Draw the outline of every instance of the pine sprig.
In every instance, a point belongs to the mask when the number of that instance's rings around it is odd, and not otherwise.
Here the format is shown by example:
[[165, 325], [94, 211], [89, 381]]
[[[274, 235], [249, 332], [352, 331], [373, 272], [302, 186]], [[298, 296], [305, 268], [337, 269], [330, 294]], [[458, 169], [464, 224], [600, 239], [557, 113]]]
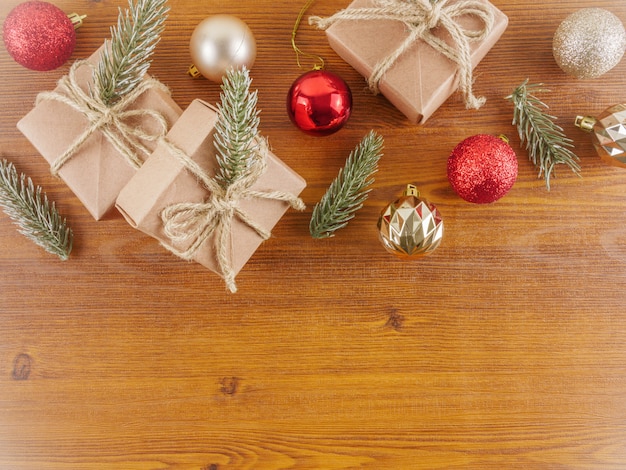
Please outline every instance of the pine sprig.
[[116, 27], [111, 27], [111, 39], [106, 41], [98, 64], [94, 72], [95, 89], [103, 103], [110, 106], [134, 89], [142, 80], [150, 65], [150, 59], [160, 38], [169, 9], [166, 5], [167, 0], [135, 0], [129, 0], [129, 7], [124, 13], [120, 8]]
[[371, 130], [350, 154], [345, 164], [327, 190], [318, 204], [314, 207], [310, 224], [310, 232], [313, 238], [325, 238], [334, 236], [334, 232], [346, 226], [367, 199], [370, 189], [366, 189], [374, 182], [373, 175], [377, 170], [378, 162], [382, 154], [384, 141], [382, 137]]
[[542, 88], [543, 84], [528, 84], [528, 78], [506, 98], [514, 104], [514, 115], [512, 124], [516, 125], [521, 142], [524, 143], [530, 159], [535, 167], [539, 169], [538, 177], [544, 176], [547, 189], [550, 190], [550, 179], [557, 164], [566, 164], [576, 175], [580, 173], [579, 157], [571, 150], [574, 146], [572, 140], [566, 137], [562, 128], [555, 123], [556, 117], [545, 112], [549, 107], [531, 93], [536, 92], [545, 92], [550, 90]]
[[242, 69], [231, 69], [223, 79], [221, 101], [218, 105], [218, 118], [215, 128], [214, 144], [216, 149], [219, 168], [216, 179], [222, 187], [226, 188], [242, 176], [253, 163], [253, 158], [258, 149], [257, 137], [260, 120], [257, 108], [257, 91], [249, 92], [252, 80], [247, 69], [243, 67]]
[[0, 204], [5, 212], [19, 228], [19, 232], [50, 253], [57, 255], [61, 260], [67, 260], [72, 249], [73, 235], [72, 231], [67, 225], [65, 219], [61, 219], [53, 201], [50, 205], [47, 197], [39, 186], [35, 188], [31, 179], [26, 177], [23, 173], [19, 176], [13, 164], [4, 159], [0, 163]]

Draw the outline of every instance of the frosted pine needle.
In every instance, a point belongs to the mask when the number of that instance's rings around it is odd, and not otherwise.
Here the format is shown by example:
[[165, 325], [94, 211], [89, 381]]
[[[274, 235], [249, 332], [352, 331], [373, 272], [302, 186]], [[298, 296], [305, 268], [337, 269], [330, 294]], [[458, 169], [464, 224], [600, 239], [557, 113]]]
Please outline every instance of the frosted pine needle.
[[26, 177], [23, 173], [19, 176], [13, 164], [3, 159], [0, 163], [0, 204], [5, 212], [19, 228], [19, 232], [50, 253], [57, 255], [61, 260], [67, 260], [72, 248], [73, 236], [72, 231], [61, 217], [56, 209], [54, 201], [50, 204], [47, 197], [39, 186], [35, 187], [31, 179]]
[[512, 124], [516, 125], [521, 142], [524, 143], [530, 159], [539, 172], [538, 177], [544, 176], [547, 189], [550, 190], [550, 179], [557, 164], [566, 164], [577, 176], [580, 172], [579, 157], [570, 149], [574, 146], [572, 140], [566, 137], [562, 128], [555, 123], [556, 117], [546, 113], [548, 106], [532, 94], [532, 92], [546, 92], [550, 90], [542, 88], [543, 84], [528, 84], [528, 79], [519, 86], [506, 98], [514, 104], [514, 115]]
[[111, 27], [111, 39], [105, 41], [100, 60], [94, 72], [94, 78], [96, 89], [103, 103], [110, 106], [134, 89], [141, 81], [150, 66], [152, 55], [160, 38], [169, 9], [166, 5], [167, 0], [138, 0], [134, 3], [129, 0], [129, 7], [124, 13], [120, 8], [116, 27]]
[[217, 154], [217, 160], [220, 168], [216, 175], [216, 179], [222, 187], [226, 188], [244, 174], [249, 167], [258, 151], [258, 146], [256, 142], [260, 120], [257, 108], [257, 91], [249, 92], [252, 80], [247, 69], [243, 67], [242, 69], [231, 69], [223, 79], [221, 101], [218, 105], [218, 118], [215, 128], [214, 142]]
[[340, 170], [336, 178], [331, 184], [319, 203], [314, 208], [310, 224], [310, 232], [313, 238], [325, 238], [334, 236], [334, 232], [346, 226], [367, 199], [370, 189], [367, 188], [374, 182], [373, 174], [377, 171], [378, 162], [382, 154], [384, 139], [371, 130], [350, 154], [343, 169]]

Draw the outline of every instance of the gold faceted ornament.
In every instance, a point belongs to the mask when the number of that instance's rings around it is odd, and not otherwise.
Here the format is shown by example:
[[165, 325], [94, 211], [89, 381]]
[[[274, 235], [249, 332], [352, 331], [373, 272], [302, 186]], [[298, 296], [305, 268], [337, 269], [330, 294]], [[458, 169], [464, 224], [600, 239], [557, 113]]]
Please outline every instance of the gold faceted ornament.
[[611, 165], [626, 168], [626, 104], [619, 104], [610, 107], [596, 117], [586, 116], [577, 116], [575, 120], [575, 125], [580, 128], [592, 134], [592, 142], [598, 154], [602, 160]]
[[384, 208], [378, 221], [379, 237], [386, 250], [400, 258], [411, 259], [422, 257], [434, 251], [440, 245], [443, 235], [443, 219], [435, 205], [419, 197], [419, 192], [414, 185], [409, 184], [401, 197]]

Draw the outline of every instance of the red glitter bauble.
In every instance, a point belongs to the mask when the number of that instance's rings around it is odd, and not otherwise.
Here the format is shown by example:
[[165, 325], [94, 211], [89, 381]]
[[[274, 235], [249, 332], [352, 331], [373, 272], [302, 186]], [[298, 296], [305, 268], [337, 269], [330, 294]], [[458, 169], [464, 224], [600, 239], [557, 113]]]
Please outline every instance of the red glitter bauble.
[[29, 69], [40, 71], [46, 71], [54, 69], [64, 64], [73, 52], [76, 41], [75, 29], [71, 21], [65, 13], [57, 7], [49, 3], [41, 1], [30, 1], [19, 5], [11, 11], [4, 22], [3, 31], [3, 39], [8, 52], [16, 62]]
[[480, 134], [465, 139], [457, 145], [448, 159], [447, 170], [448, 179], [453, 189], [460, 197], [469, 202], [481, 204], [494, 202], [504, 196], [512, 187], [517, 177], [518, 171], [517, 157], [510, 145], [500, 138], [492, 135]]
[[339, 76], [324, 70], [314, 70], [301, 75], [292, 85], [287, 96], [287, 110], [290, 118], [295, 125], [304, 132], [311, 135], [320, 136], [329, 135], [339, 130], [346, 123], [350, 116], [352, 107], [352, 96], [349, 86]]

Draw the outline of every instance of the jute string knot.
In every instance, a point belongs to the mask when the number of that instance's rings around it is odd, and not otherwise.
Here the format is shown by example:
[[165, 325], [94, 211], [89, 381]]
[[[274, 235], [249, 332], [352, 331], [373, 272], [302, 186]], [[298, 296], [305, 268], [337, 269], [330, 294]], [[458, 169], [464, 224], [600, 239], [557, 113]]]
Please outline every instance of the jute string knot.
[[232, 292], [236, 292], [235, 274], [231, 264], [232, 252], [232, 223], [236, 218], [252, 229], [265, 241], [270, 237], [271, 233], [256, 222], [249, 214], [239, 207], [239, 202], [244, 199], [257, 198], [284, 201], [297, 210], [304, 210], [305, 206], [301, 199], [289, 192], [256, 190], [251, 189], [267, 168], [266, 156], [269, 151], [265, 139], [259, 139], [257, 149], [247, 170], [242, 176], [225, 188], [194, 161], [182, 150], [165, 137], [163, 141], [173, 157], [197, 179], [210, 192], [205, 202], [191, 202], [177, 203], [166, 207], [161, 213], [165, 235], [175, 244], [189, 244], [185, 250], [178, 250], [168, 245], [163, 245], [178, 256], [186, 260], [192, 260], [201, 245], [213, 235], [216, 259], [228, 289]]
[[[369, 87], [375, 94], [379, 94], [379, 82], [395, 63], [416, 41], [421, 40], [458, 65], [459, 89], [463, 92], [466, 107], [470, 109], [479, 109], [484, 103], [486, 98], [473, 96], [472, 87], [473, 81], [470, 42], [481, 41], [490, 34], [494, 23], [494, 14], [488, 3], [478, 0], [461, 0], [456, 2], [447, 0], [432, 1], [428, 0], [375, 0], [373, 7], [344, 9], [327, 18], [313, 16], [309, 18], [309, 23], [324, 30], [340, 20], [391, 20], [403, 22], [407, 27], [409, 34], [401, 44], [386, 57], [377, 63], [368, 80]], [[456, 19], [465, 15], [478, 17], [484, 27], [476, 30], [468, 30], [460, 25]], [[437, 28], [443, 28], [450, 34], [452, 46], [432, 33]]]
[[425, 25], [426, 29], [431, 30], [435, 28], [440, 24], [442, 12], [440, 3], [435, 2], [430, 2], [430, 9], [425, 15]]
[[[140, 168], [143, 161], [137, 154], [142, 153], [148, 157], [151, 152], [141, 141], [155, 141], [165, 136], [168, 129], [168, 124], [165, 118], [157, 111], [148, 109], [126, 110], [141, 95], [149, 89], [160, 90], [169, 94], [167, 87], [155, 79], [151, 78], [141, 81], [137, 87], [111, 106], [106, 105], [96, 93], [92, 94], [85, 91], [78, 82], [77, 73], [79, 68], [85, 66], [93, 69], [93, 65], [85, 60], [79, 60], [72, 65], [67, 75], [61, 78], [58, 83], [61, 92], [54, 91], [42, 92], [37, 96], [36, 104], [46, 100], [64, 103], [85, 116], [88, 121], [88, 126], [63, 153], [51, 165], [51, 173], [56, 176], [61, 168], [73, 157], [92, 134], [99, 130], [133, 168]], [[127, 123], [138, 118], [150, 118], [158, 125], [156, 133], [150, 133], [139, 127]]]

